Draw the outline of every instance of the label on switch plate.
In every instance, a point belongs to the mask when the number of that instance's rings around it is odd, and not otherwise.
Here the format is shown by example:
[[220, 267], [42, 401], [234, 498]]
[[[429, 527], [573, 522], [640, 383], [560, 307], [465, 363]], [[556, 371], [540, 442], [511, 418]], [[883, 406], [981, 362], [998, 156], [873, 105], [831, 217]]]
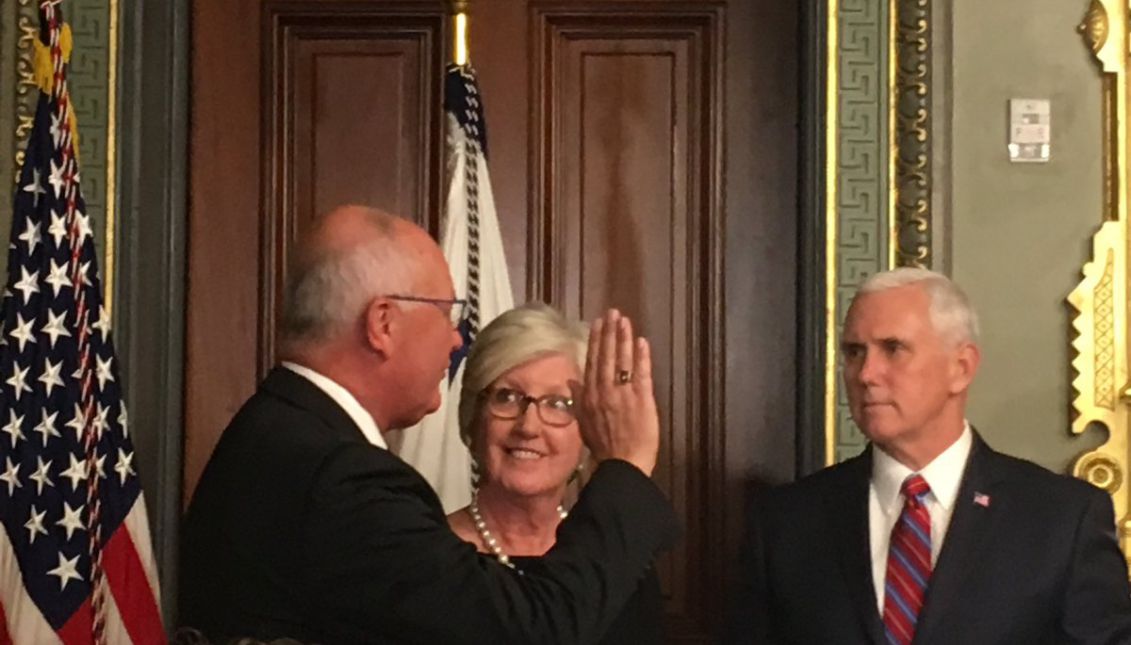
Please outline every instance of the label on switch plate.
[[1051, 110], [1049, 99], [1010, 99], [1010, 129], [1008, 150], [1011, 162], [1048, 162], [1050, 158], [1051, 128], [1050, 116]]

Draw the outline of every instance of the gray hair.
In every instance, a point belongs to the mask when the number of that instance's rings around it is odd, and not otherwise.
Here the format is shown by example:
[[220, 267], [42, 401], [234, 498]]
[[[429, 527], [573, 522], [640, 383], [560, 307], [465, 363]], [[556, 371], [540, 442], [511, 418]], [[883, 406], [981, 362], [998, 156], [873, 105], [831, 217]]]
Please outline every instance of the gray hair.
[[940, 273], [921, 268], [911, 267], [904, 267], [874, 274], [859, 287], [858, 295], [879, 292], [910, 285], [920, 285], [929, 297], [929, 313], [933, 327], [940, 335], [955, 343], [966, 342], [977, 343], [979, 338], [979, 324], [977, 315], [964, 291], [948, 277]]
[[459, 426], [461, 439], [470, 447], [479, 421], [481, 393], [506, 372], [532, 359], [551, 354], [563, 354], [575, 361], [580, 372], [584, 371], [588, 342], [588, 328], [584, 323], [568, 319], [556, 310], [540, 302], [531, 302], [501, 314], [480, 331], [470, 349], [464, 369], [459, 407]]
[[354, 243], [341, 247], [322, 248], [296, 263], [287, 282], [280, 322], [280, 338], [284, 348], [298, 344], [328, 340], [356, 323], [364, 308], [378, 295], [409, 292], [413, 287], [414, 278], [420, 273], [420, 261], [416, 254], [399, 244], [392, 217], [373, 210], [367, 220], [375, 235], [362, 237]]

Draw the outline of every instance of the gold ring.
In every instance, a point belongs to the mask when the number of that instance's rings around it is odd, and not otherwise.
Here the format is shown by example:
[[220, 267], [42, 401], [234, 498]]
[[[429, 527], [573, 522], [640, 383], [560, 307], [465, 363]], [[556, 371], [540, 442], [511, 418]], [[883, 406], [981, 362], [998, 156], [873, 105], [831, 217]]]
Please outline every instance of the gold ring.
[[621, 385], [630, 383], [632, 380], [633, 374], [631, 370], [622, 369], [617, 371], [616, 378], [617, 384]]

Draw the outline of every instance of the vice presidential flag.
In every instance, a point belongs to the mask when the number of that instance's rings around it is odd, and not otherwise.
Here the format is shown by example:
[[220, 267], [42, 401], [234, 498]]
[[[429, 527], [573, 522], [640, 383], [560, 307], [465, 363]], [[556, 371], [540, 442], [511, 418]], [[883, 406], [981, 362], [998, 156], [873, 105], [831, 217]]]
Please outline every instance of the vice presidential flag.
[[60, 0], [40, 1], [41, 24], [35, 44], [35, 76], [41, 91], [16, 192], [6, 287], [0, 305], [0, 643], [44, 645], [54, 643], [162, 643], [165, 639], [159, 612], [158, 582], [147, 522], [107, 313], [104, 307], [91, 226], [80, 188], [76, 123], [65, 76], [72, 43], [69, 27], [64, 24]]
[[468, 505], [471, 497], [471, 471], [468, 450], [459, 437], [458, 422], [459, 395], [462, 382], [462, 362], [478, 330], [514, 304], [487, 166], [487, 134], [483, 108], [473, 67], [450, 65], [447, 72], [445, 91], [445, 107], [448, 123], [447, 150], [449, 184], [441, 246], [450, 265], [457, 296], [469, 300], [470, 315], [461, 328], [465, 346], [453, 356], [449, 381], [442, 386], [442, 404], [437, 412], [425, 418], [419, 425], [404, 432], [400, 456], [422, 473], [438, 493], [446, 511], [450, 512]]

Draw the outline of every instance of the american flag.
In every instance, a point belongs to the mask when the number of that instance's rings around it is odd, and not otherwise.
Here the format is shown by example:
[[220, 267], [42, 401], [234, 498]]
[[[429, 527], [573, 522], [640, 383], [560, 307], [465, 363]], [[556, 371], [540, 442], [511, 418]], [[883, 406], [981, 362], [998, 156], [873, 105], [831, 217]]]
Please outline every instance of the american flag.
[[6, 288], [0, 301], [0, 633], [0, 643], [159, 643], [165, 640], [159, 609], [159, 589], [145, 510], [110, 331], [110, 320], [103, 305], [90, 219], [81, 194], [74, 114], [65, 77], [72, 41], [57, 0], [40, 2], [40, 28], [36, 44], [36, 79], [41, 91], [16, 192]]

